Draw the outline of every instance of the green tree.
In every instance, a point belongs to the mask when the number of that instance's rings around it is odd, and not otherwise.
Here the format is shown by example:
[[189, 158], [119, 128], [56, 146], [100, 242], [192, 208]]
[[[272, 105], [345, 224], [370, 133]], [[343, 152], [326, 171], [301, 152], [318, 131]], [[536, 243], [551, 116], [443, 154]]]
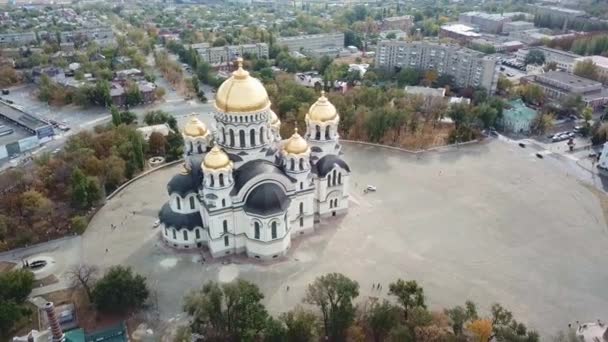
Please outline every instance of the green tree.
[[29, 314], [30, 310], [23, 304], [31, 292], [34, 284], [34, 276], [29, 270], [23, 269], [18, 270], [8, 271], [0, 274], [0, 338], [4, 338], [8, 339], [10, 334], [16, 323]]
[[410, 310], [417, 307], [426, 308], [424, 296], [423, 288], [419, 286], [415, 280], [406, 281], [399, 279], [396, 282], [389, 284], [389, 294], [396, 297], [403, 310], [405, 320], [407, 321]]
[[405, 68], [400, 71], [397, 75], [397, 81], [399, 86], [402, 87], [406, 85], [418, 85], [420, 82], [422, 78], [422, 74], [419, 70], [411, 68]]
[[449, 317], [452, 327], [453, 331], [456, 336], [461, 336], [465, 325], [465, 323], [478, 319], [477, 310], [475, 304], [471, 301], [465, 301], [465, 307], [459, 306], [449, 309], [445, 309], [445, 314]]
[[488, 340], [491, 341], [495, 339], [498, 341], [514, 341], [537, 342], [540, 340], [539, 334], [533, 330], [528, 330], [524, 324], [516, 321], [513, 317], [512, 313], [504, 308], [500, 304], [496, 303], [491, 306], [491, 312], [492, 334]]
[[384, 299], [382, 302], [374, 302], [370, 308], [366, 315], [366, 319], [371, 329], [375, 341], [377, 342], [384, 341], [389, 332], [398, 324], [398, 310], [391, 303]]
[[276, 319], [271, 316], [269, 316], [263, 330], [264, 342], [288, 342], [286, 329], [282, 321]]
[[545, 60], [545, 56], [543, 52], [537, 49], [533, 49], [529, 51], [524, 60], [524, 63], [527, 65], [532, 64], [536, 65], [540, 65], [544, 64]]
[[133, 150], [133, 160], [132, 160], [135, 166], [136, 166], [138, 170], [143, 170], [145, 161], [144, 158], [143, 146], [142, 141], [142, 137], [137, 133], [133, 134], [132, 133], [132, 137], [131, 141]]
[[143, 100], [142, 95], [139, 89], [139, 87], [137, 83], [132, 82], [128, 85], [125, 93], [126, 97], [126, 103], [128, 107], [136, 106], [136, 105], [140, 104]]
[[176, 330], [175, 337], [174, 335], [173, 342], [191, 342], [192, 340], [192, 332], [190, 327], [188, 326], [179, 326]]
[[184, 309], [192, 318], [192, 330], [213, 340], [251, 340], [265, 328], [269, 317], [265, 308], [261, 302], [264, 297], [256, 285], [242, 279], [238, 279], [230, 283], [220, 284], [211, 281], [203, 285], [201, 289], [190, 292], [184, 299]]
[[343, 340], [346, 329], [351, 325], [354, 319], [355, 311], [353, 300], [359, 295], [359, 287], [358, 283], [339, 273], [331, 273], [317, 277], [313, 283], [309, 284], [303, 301], [309, 304], [318, 306], [323, 316], [323, 323], [325, 334], [330, 340], [335, 341]]
[[317, 340], [316, 328], [317, 326], [317, 318], [314, 313], [307, 311], [300, 307], [296, 307], [296, 308], [281, 315], [280, 318], [285, 324], [287, 328], [286, 334], [288, 342], [312, 342]]
[[121, 116], [119, 111], [115, 106], [111, 106], [110, 113], [111, 111], [112, 120], [112, 124], [115, 126], [119, 126], [122, 122]]
[[92, 294], [93, 301], [97, 309], [103, 312], [121, 313], [140, 308], [149, 296], [149, 291], [147, 287], [145, 277], [134, 273], [130, 267], [116, 266], [112, 266], [100, 280], [96, 284], [93, 289]]

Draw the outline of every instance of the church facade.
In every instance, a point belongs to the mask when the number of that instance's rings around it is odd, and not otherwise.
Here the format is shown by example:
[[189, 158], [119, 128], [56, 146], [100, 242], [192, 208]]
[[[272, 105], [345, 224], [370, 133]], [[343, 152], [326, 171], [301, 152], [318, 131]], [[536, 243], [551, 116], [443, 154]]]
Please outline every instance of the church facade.
[[339, 116], [335, 108], [323, 94], [311, 107], [306, 116], [306, 134], [300, 135], [296, 129], [290, 138], [283, 140], [279, 132], [281, 123], [276, 114], [271, 110], [268, 95], [260, 81], [251, 76], [240, 66], [219, 88], [216, 94], [214, 117], [216, 124], [212, 132], [204, 123], [193, 117], [185, 126], [182, 133], [185, 141], [185, 159], [181, 172], [173, 177], [167, 185], [169, 199], [159, 211], [162, 239], [170, 246], [181, 249], [208, 248], [213, 257], [244, 253], [252, 258], [270, 259], [285, 255], [291, 245], [292, 238], [302, 234], [314, 232], [316, 224], [327, 217], [345, 214], [348, 209], [350, 168], [341, 158], [338, 130]]

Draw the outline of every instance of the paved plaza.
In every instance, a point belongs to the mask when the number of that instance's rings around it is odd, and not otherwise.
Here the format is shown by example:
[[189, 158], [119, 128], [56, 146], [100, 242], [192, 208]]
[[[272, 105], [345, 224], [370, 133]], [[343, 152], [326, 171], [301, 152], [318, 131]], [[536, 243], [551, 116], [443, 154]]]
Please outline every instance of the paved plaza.
[[[66, 245], [73, 255], [75, 263], [82, 261], [107, 267], [114, 264], [129, 265], [148, 278], [162, 318], [171, 319], [181, 312], [181, 299], [187, 291], [209, 280], [229, 281], [241, 276], [259, 285], [266, 297], [265, 302], [273, 313], [284, 312], [301, 301], [307, 284], [320, 275], [330, 272], [341, 272], [358, 281], [361, 287], [361, 296], [386, 296], [388, 283], [398, 278], [418, 280], [424, 288], [431, 307], [436, 309], [463, 303], [469, 298], [477, 303], [484, 314], [492, 303], [499, 302], [514, 312], [516, 318], [531, 325], [545, 335], [552, 334], [574, 320], [593, 321], [597, 318], [606, 319], [608, 273], [606, 269], [608, 232], [599, 199], [573, 175], [555, 166], [561, 162], [552, 158], [538, 159], [530, 148], [523, 149], [512, 143], [494, 140], [487, 143], [463, 147], [456, 151], [427, 153], [415, 155], [388, 149], [354, 144], [345, 144], [345, 158], [353, 169], [351, 207], [349, 215], [324, 222], [315, 235], [296, 239], [287, 258], [268, 264], [236, 258], [203, 262], [199, 252], [176, 252], [162, 245], [158, 237], [159, 229], [152, 227], [158, 210], [167, 199], [166, 183], [178, 170], [178, 166], [163, 169], [135, 182], [107, 203], [94, 218], [83, 237]], [[367, 183], [377, 186], [378, 192], [365, 194], [362, 190]], [[372, 290], [372, 283], [383, 283], [383, 292]]]

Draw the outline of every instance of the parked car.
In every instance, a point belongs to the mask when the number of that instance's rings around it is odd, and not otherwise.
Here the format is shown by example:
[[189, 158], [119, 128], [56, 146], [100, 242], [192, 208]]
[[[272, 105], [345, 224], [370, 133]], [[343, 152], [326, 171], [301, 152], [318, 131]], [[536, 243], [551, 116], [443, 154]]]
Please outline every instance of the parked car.
[[378, 189], [375, 186], [371, 185], [367, 185], [366, 190], [369, 191], [375, 192]]
[[8, 95], [10, 92], [8, 89], [2, 89], [2, 95]]

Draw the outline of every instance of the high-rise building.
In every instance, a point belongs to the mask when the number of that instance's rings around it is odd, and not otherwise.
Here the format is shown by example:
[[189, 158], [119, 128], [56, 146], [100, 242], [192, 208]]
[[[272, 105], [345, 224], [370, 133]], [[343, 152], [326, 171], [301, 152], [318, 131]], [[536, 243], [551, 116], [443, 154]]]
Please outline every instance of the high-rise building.
[[392, 71], [404, 68], [412, 68], [424, 70], [436, 70], [439, 75], [446, 74], [453, 76], [458, 86], [465, 87], [483, 87], [489, 91], [494, 90], [497, 78], [496, 61], [486, 56], [482, 53], [455, 45], [427, 42], [381, 41], [377, 47], [375, 61], [376, 67]]
[[254, 56], [259, 59], [267, 59], [269, 56], [269, 49], [267, 43], [257, 43], [255, 44], [231, 45], [230, 46], [214, 47], [202, 46], [196, 48], [197, 52], [205, 62], [212, 64], [230, 63], [239, 57], [242, 57], [247, 55]]
[[280, 46], [286, 46], [291, 51], [298, 51], [308, 52], [316, 50], [332, 48], [344, 48], [344, 33], [327, 33], [323, 34], [306, 35], [287, 37], [281, 37], [277, 39], [277, 44]]

